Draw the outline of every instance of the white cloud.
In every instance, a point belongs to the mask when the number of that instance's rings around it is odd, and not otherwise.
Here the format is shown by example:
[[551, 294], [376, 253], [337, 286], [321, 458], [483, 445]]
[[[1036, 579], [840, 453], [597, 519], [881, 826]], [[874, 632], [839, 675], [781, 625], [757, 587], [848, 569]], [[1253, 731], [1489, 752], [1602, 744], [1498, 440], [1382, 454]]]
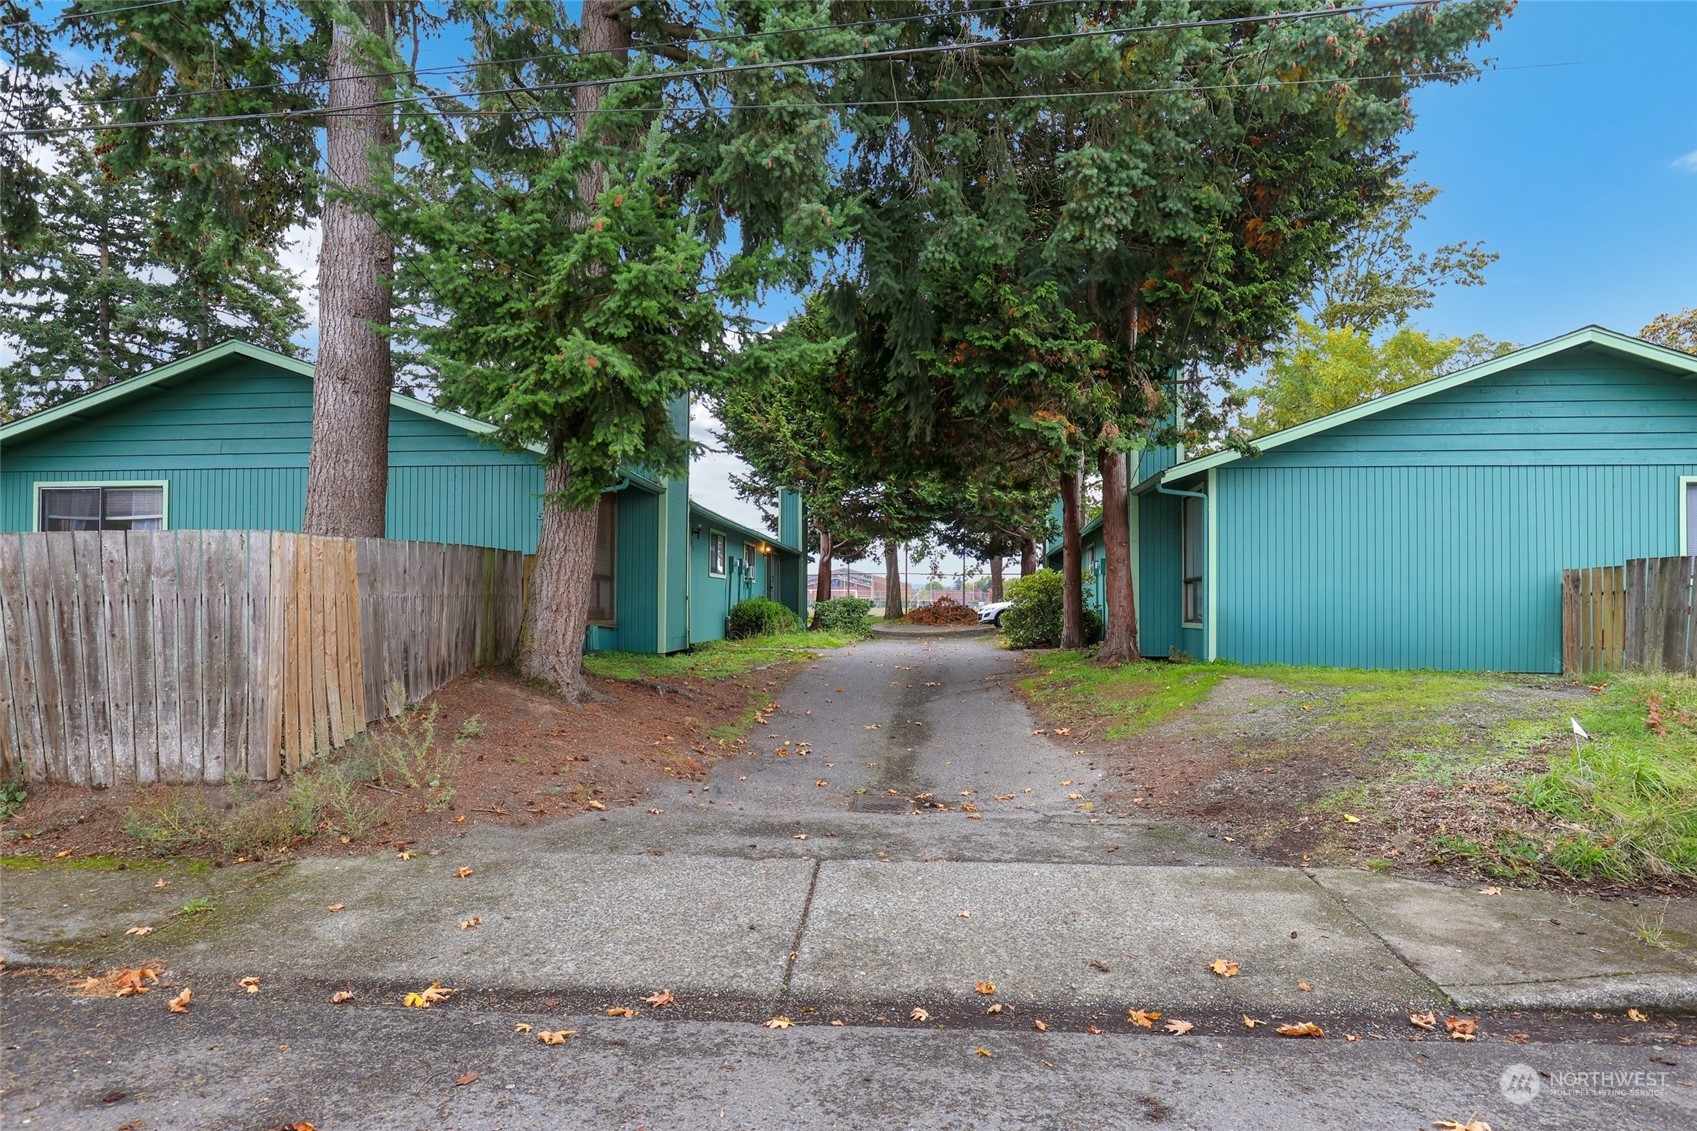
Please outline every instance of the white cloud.
[[689, 493], [693, 501], [732, 520], [757, 529], [768, 529], [757, 506], [738, 497], [730, 481], [730, 475], [746, 475], [750, 470], [749, 465], [737, 455], [725, 450], [717, 435], [722, 426], [711, 410], [701, 403], [691, 401], [689, 432], [691, 439], [707, 447], [691, 461]]
[[305, 312], [307, 324], [297, 337], [315, 355], [317, 346], [319, 314], [317, 281], [318, 263], [322, 234], [320, 222], [315, 219], [306, 224], [292, 226], [285, 234], [285, 242], [279, 256], [280, 266], [294, 277], [296, 282], [295, 291]]
[[1672, 164], [1675, 169], [1687, 172], [1697, 173], [1697, 150], [1693, 150], [1675, 160]]

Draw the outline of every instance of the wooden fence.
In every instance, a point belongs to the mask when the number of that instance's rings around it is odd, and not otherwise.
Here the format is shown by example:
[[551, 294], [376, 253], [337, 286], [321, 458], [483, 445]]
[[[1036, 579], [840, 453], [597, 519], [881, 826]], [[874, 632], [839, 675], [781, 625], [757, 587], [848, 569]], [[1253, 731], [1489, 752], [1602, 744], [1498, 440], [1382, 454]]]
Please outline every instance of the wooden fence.
[[0, 535], [0, 774], [97, 786], [137, 782], [219, 783], [237, 774], [265, 781], [300, 766], [472, 667], [504, 661], [515, 648], [523, 605], [523, 555], [464, 546], [242, 531], [105, 532]]
[[1633, 670], [1697, 673], [1697, 556], [1630, 559], [1624, 566], [1563, 571], [1563, 667], [1566, 672]]

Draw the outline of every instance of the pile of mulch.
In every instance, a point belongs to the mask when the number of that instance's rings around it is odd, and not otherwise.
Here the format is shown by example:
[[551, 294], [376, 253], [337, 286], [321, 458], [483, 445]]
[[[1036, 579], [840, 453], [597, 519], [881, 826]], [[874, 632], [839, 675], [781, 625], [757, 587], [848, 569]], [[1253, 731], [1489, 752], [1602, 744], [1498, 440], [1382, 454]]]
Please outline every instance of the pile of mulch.
[[917, 606], [908, 612], [903, 619], [906, 623], [931, 626], [975, 625], [979, 623], [979, 614], [969, 606], [963, 604], [946, 595], [941, 595], [932, 604]]
[[[488, 824], [525, 828], [590, 810], [639, 802], [652, 787], [668, 779], [701, 779], [715, 759], [741, 750], [741, 740], [716, 740], [710, 732], [744, 721], [751, 705], [764, 707], [799, 668], [800, 664], [773, 667], [734, 678], [707, 680], [690, 678], [638, 683], [590, 679], [603, 700], [575, 707], [510, 675], [496, 672], [471, 673], [448, 683], [424, 703], [439, 705], [438, 741], [451, 742], [471, 716], [481, 721], [481, 734], [465, 743], [450, 804], [432, 813], [411, 796], [397, 797], [384, 823], [350, 846], [325, 832], [293, 847], [296, 854], [387, 848]], [[151, 793], [170, 789], [201, 793], [215, 810], [236, 803], [231, 787], [118, 786], [101, 790], [40, 783], [28, 785], [28, 801], [0, 825], [0, 854], [24, 854], [44, 858], [101, 856], [139, 857], [147, 854], [123, 829], [124, 817]], [[280, 794], [284, 782], [260, 784], [261, 795]], [[187, 855], [217, 856], [210, 846]]]

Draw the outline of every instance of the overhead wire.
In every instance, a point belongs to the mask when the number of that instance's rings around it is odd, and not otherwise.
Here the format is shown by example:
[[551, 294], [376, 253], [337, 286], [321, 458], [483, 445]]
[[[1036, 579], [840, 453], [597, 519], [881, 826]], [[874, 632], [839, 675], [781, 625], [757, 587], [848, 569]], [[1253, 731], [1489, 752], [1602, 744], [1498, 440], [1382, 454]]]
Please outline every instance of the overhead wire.
[[[557, 93], [589, 86], [604, 87], [649, 82], [673, 82], [686, 79], [828, 65], [1021, 46], [1030, 44], [1207, 27], [1337, 17], [1390, 8], [1435, 5], [1435, 0], [1384, 0], [1380, 3], [1354, 6], [1106, 28], [1089, 28], [1039, 35], [925, 45], [799, 59], [765, 60], [739, 64], [683, 69], [464, 92], [482, 98], [505, 94]], [[37, 137], [69, 132], [87, 132], [319, 117], [326, 111], [320, 108], [147, 119], [133, 122], [75, 123], [0, 132], [0, 137]], [[413, 95], [371, 101], [338, 108], [341, 113], [461, 99], [461, 94], [425, 92]], [[444, 116], [481, 116], [491, 111], [454, 111]], [[493, 110], [495, 114], [521, 113], [515, 108]]]

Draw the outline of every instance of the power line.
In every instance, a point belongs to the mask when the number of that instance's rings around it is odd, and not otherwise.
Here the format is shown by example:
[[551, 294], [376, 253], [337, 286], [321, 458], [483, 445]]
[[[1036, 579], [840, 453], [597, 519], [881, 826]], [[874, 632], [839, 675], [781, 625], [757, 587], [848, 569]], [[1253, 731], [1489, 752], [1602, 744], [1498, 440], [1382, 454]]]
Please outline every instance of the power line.
[[[644, 82], [657, 82], [853, 62], [872, 61], [1067, 40], [1087, 39], [1148, 32], [1344, 16], [1385, 9], [1414, 6], [1430, 6], [1433, 0], [1386, 0], [1380, 3], [1344, 8], [1333, 8], [1109, 28], [1097, 28], [995, 40], [968, 41], [817, 57], [676, 70], [638, 75], [628, 75], [469, 92], [481, 97], [505, 94], [530, 94], [567, 91], [589, 86], [613, 86]], [[73, 124], [2, 132], [0, 137], [30, 137], [63, 133], [227, 123], [321, 116], [323, 108], [167, 118], [104, 124]], [[456, 95], [423, 93], [338, 108], [343, 113], [455, 99]], [[462, 111], [452, 116], [473, 116]]]

